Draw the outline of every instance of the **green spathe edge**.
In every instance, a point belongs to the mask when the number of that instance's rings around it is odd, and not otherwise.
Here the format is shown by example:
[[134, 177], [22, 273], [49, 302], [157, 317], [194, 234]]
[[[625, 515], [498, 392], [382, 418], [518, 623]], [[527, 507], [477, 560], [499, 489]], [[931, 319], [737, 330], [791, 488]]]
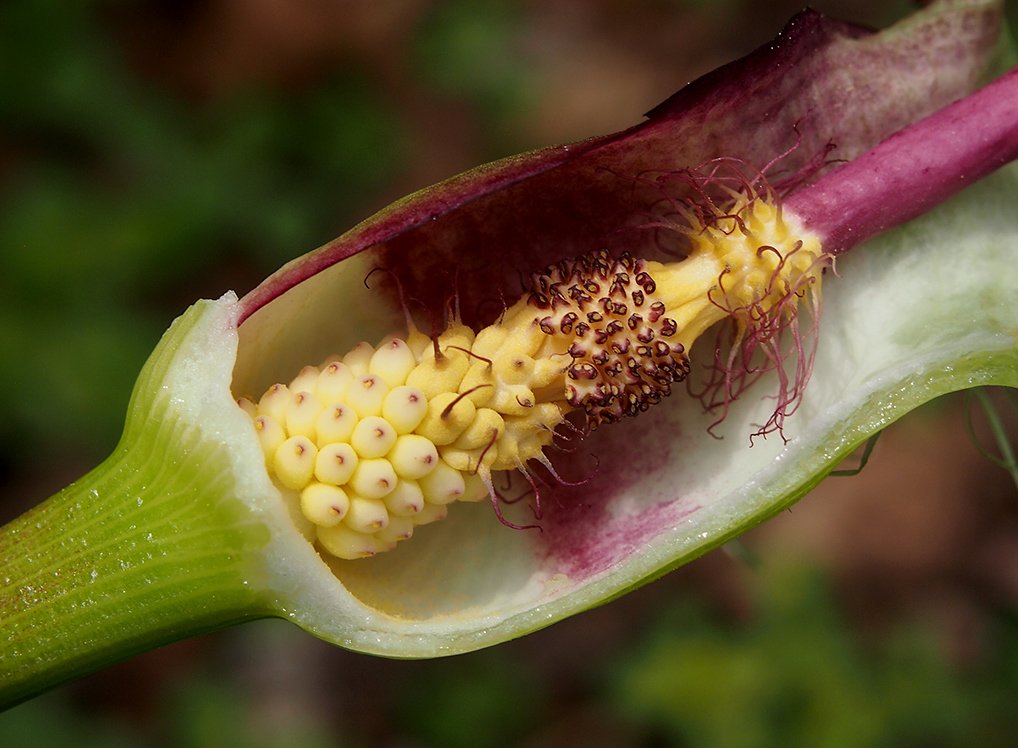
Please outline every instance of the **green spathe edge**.
[[[445, 547], [506, 543], [515, 560], [518, 587], [489, 596], [487, 580], [503, 571], [506, 556], [488, 552], [488, 567], [460, 565], [440, 582], [456, 594], [433, 609], [379, 609], [371, 595], [385, 601], [387, 579], [378, 575], [356, 595], [342, 585], [295, 528], [267, 474], [253, 428], [229, 392], [238, 345], [235, 295], [197, 303], [170, 328], [138, 379], [121, 445], [107, 463], [1, 531], [0, 557], [4, 562], [3, 641], [0, 645], [0, 703], [17, 701], [52, 685], [147, 648], [248, 618], [277, 614], [340, 646], [395, 657], [425, 657], [458, 653], [505, 641], [612, 599], [721, 544], [799, 499], [859, 444], [913, 408], [946, 392], [987, 384], [1018, 386], [1018, 305], [1011, 303], [1018, 276], [1013, 259], [1018, 237], [1012, 206], [1018, 193], [1018, 167], [1012, 166], [970, 189], [927, 216], [871, 242], [841, 260], [826, 286], [820, 345], [814, 375], [799, 413], [790, 422], [790, 443], [773, 438], [748, 448], [746, 437], [767, 414], [767, 382], [759, 382], [729, 414], [720, 443], [704, 434], [708, 421], [695, 402], [681, 394], [645, 417], [658, 430], [679, 422], [682, 460], [632, 490], [647, 491], [680, 478], [701, 507], [621, 561], [579, 584], [541, 568], [537, 556], [527, 557], [528, 537], [497, 524], [487, 506], [455, 507], [440, 536]], [[25, 594], [32, 578], [47, 594]]]

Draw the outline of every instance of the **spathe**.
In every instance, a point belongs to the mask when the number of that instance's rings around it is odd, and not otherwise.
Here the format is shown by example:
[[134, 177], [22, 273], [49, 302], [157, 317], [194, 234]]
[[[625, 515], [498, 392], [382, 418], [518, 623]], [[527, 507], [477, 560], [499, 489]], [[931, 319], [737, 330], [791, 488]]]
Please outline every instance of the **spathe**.
[[[488, 322], [519, 292], [519, 274], [600, 246], [653, 253], [661, 251], [660, 237], [642, 228], [662, 194], [652, 176], [726, 155], [761, 167], [774, 162], [787, 191], [817, 173], [824, 160], [850, 160], [896, 130], [963, 95], [988, 75], [1001, 23], [997, 4], [940, 3], [879, 35], [827, 19], [809, 10], [796, 17], [774, 43], [691, 84], [649, 113], [647, 122], [620, 133], [526, 154], [473, 170], [402, 200], [320, 249], [290, 264], [242, 299], [236, 392], [256, 394], [272, 381], [284, 381], [304, 364], [403, 328], [395, 277], [417, 316], [441, 320], [444, 306], [455, 298], [469, 321]], [[430, 528], [396, 551], [365, 562], [335, 562], [330, 567], [368, 616], [394, 625], [373, 623], [365, 637], [304, 621], [315, 632], [356, 648], [410, 656], [467, 649], [513, 636], [605, 600], [723, 541], [798, 496], [879, 424], [832, 437], [830, 419], [850, 424], [852, 411], [826, 408], [810, 394], [787, 447], [771, 442], [746, 450], [746, 437], [766, 416], [766, 404], [751, 396], [731, 413], [720, 444], [709, 438], [698, 405], [680, 394], [654, 412], [605, 430], [582, 444], [577, 458], [561, 457], [562, 472], [582, 485], [547, 489], [541, 533], [507, 532], [484, 506], [456, 507], [452, 519]], [[894, 370], [861, 358], [850, 376], [895, 377]], [[857, 290], [849, 280], [830, 283], [833, 304]], [[812, 386], [819, 393], [845, 377], [820, 360], [827, 381]], [[862, 346], [845, 322], [828, 310], [828, 325]], [[370, 295], [362, 282], [376, 266], [390, 272], [372, 276]], [[308, 600], [286, 606], [304, 620]], [[945, 380], [924, 397], [955, 387]], [[885, 317], [902, 315], [889, 304]], [[842, 407], [859, 399], [837, 398]], [[797, 461], [812, 467], [783, 468]]]
[[139, 377], [118, 451], [103, 466], [2, 530], [0, 550], [10, 582], [0, 592], [6, 638], [0, 649], [0, 699], [15, 700], [148, 647], [252, 617], [277, 614], [340, 646], [399, 657], [448, 655], [504, 641], [602, 603], [708, 550], [799, 498], [858, 443], [906, 411], [945, 391], [990, 383], [1018, 386], [1013, 249], [1018, 237], [1013, 211], [1018, 179], [1012, 167], [967, 191], [932, 213], [846, 257], [825, 292], [826, 308], [813, 378], [787, 436], [748, 447], [746, 437], [768, 414], [766, 380], [731, 408], [719, 442], [705, 434], [712, 419], [680, 393], [645, 415], [598, 431], [561, 470], [576, 486], [548, 490], [541, 533], [508, 530], [485, 505], [465, 505], [391, 553], [356, 562], [325, 562], [297, 530], [267, 473], [252, 425], [233, 398], [290, 378], [304, 364], [400, 330], [404, 321], [395, 278], [416, 315], [437, 318], [453, 298], [470, 321], [491, 320], [519, 289], [517, 275], [602, 246], [648, 253], [669, 249], [645, 225], [663, 194], [655, 176], [725, 156], [762, 168], [785, 194], [816, 174], [826, 158], [851, 159], [908, 123], [968, 93], [994, 70], [1001, 27], [1001, 3], [946, 1], [931, 6], [890, 30], [876, 35], [805, 12], [775, 42], [689, 86], [652, 112], [646, 122], [622, 133], [526, 154], [477, 169], [399, 201], [328, 245], [290, 263], [241, 300], [232, 294], [196, 304], [172, 326]]

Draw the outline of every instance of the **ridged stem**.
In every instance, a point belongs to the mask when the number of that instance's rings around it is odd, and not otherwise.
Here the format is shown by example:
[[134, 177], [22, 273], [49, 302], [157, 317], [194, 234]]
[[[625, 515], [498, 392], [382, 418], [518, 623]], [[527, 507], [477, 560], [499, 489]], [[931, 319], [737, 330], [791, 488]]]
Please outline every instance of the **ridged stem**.
[[260, 586], [260, 551], [269, 540], [269, 528], [237, 498], [236, 478], [224, 447], [209, 436], [212, 405], [206, 402], [206, 420], [191, 418], [167, 384], [174, 368], [186, 359], [190, 341], [207, 330], [196, 311], [179, 320], [145, 368], [136, 390], [125, 435], [115, 453], [95, 470], [0, 530], [0, 707], [9, 706], [57, 684], [153, 647], [241, 620], [270, 614]]

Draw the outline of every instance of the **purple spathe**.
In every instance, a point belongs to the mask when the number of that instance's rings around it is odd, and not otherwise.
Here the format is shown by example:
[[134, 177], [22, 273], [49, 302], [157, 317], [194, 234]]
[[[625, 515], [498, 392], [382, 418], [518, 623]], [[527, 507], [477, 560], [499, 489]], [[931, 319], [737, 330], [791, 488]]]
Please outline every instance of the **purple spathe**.
[[785, 209], [798, 216], [806, 228], [820, 235], [825, 251], [837, 255], [871, 237], [920, 215], [962, 189], [1018, 157], [1018, 71], [1017, 67], [985, 87], [896, 133], [869, 151], [789, 196], [785, 202]]

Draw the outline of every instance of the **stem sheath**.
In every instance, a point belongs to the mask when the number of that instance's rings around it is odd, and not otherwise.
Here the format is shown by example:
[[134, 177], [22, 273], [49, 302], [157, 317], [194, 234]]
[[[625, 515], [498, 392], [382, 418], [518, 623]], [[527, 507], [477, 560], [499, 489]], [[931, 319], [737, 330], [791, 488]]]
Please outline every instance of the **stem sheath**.
[[216, 315], [216, 304], [198, 304], [173, 325], [141, 373], [130, 408], [123, 439], [112, 456], [92, 472], [0, 530], [0, 708], [19, 702], [45, 689], [152, 647], [242, 620], [271, 614], [262, 583], [263, 551], [271, 536], [266, 521], [240, 498], [249, 488], [239, 487], [235, 453], [240, 449], [221, 437], [225, 422], [221, 412], [242, 417], [221, 381], [230, 371], [219, 372], [202, 352], [218, 343], [218, 351], [230, 343], [229, 328]]
[[791, 195], [785, 202], [786, 209], [798, 216], [807, 229], [819, 235], [827, 252], [838, 255], [877, 234], [921, 215], [969, 185], [1018, 157], [1018, 72], [1016, 68], [985, 87], [898, 132], [866, 153]]

